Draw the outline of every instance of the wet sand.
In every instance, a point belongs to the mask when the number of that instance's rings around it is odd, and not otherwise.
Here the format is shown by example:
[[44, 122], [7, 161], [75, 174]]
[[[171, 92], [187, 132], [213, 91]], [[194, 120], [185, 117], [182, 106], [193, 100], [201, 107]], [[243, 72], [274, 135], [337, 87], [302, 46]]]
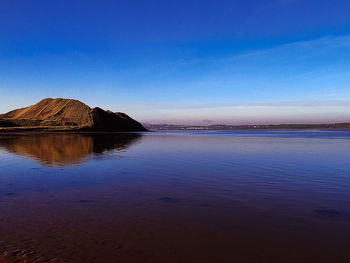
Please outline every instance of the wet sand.
[[258, 213], [237, 204], [223, 203], [219, 200], [211, 199], [211, 203], [204, 203], [200, 200], [171, 202], [169, 197], [154, 196], [140, 192], [135, 189], [103, 188], [82, 192], [78, 191], [42, 193], [26, 196], [8, 197], [4, 204], [0, 204], [2, 214], [1, 221], [1, 239], [2, 263], [20, 259], [24, 262], [237, 262], [346, 262], [350, 257], [347, 242], [350, 225], [340, 219], [335, 219], [330, 224], [328, 216], [320, 216], [312, 210], [313, 223], [306, 223], [304, 218], [293, 217], [286, 208], [284, 214]]

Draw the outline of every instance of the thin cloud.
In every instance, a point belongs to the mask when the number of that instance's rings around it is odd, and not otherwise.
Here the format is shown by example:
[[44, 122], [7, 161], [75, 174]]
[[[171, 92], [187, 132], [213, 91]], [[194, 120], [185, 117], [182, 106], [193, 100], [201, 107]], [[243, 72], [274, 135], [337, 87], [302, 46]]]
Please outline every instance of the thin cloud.
[[[213, 108], [236, 107], [350, 107], [350, 100], [323, 100], [321, 101], [290, 101], [268, 102], [242, 103], [216, 103], [194, 104], [139, 104], [135, 105], [131, 104], [125, 105], [118, 105], [118, 108], [122, 108], [131, 110], [160, 110], [193, 109], [209, 109]], [[202, 121], [208, 121], [207, 119]], [[115, 107], [109, 107], [112, 108], [117, 108]]]

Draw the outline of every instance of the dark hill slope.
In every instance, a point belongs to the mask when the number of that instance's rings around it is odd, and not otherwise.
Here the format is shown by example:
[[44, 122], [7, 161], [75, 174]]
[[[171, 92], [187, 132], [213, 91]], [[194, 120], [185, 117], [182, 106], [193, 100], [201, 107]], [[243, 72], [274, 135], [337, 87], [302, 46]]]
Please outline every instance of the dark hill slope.
[[110, 111], [105, 111], [99, 108], [92, 109], [85, 104], [77, 100], [67, 99], [53, 99], [49, 98], [41, 101], [34, 105], [24, 108], [14, 110], [0, 116], [0, 126], [3, 127], [40, 127], [69, 128], [76, 130], [105, 131], [118, 131], [122, 132], [131, 131], [144, 131], [146, 130], [142, 125], [125, 114], [121, 113], [114, 113]]
[[103, 131], [111, 131], [118, 130], [118, 127], [124, 127], [123, 130], [126, 131], [145, 131], [146, 129], [138, 122], [127, 115], [123, 113], [114, 113], [110, 111], [105, 111], [100, 108], [96, 107], [98, 108], [93, 108], [91, 112], [92, 116], [93, 128], [94, 130]]

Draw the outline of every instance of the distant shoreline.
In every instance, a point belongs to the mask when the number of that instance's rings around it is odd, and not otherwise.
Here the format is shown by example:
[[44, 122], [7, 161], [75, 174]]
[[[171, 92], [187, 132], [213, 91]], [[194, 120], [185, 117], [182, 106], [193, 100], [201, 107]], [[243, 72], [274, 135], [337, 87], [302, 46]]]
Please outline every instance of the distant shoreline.
[[[237, 126], [225, 125], [197, 126], [175, 125], [168, 125], [164, 124], [154, 125], [144, 125], [148, 130], [148, 132], [157, 131], [194, 131], [217, 130], [302, 130], [309, 129], [328, 130], [335, 129], [350, 130], [350, 123], [338, 123], [336, 124], [291, 124], [269, 125], [241, 125]], [[92, 135], [130, 133], [130, 132], [97, 131], [79, 129], [72, 127], [5, 127], [7, 128], [2, 127], [0, 130], [0, 136], [7, 135], [29, 135], [52, 134], [83, 134]]]
[[337, 123], [333, 124], [288, 124], [266, 125], [214, 125], [206, 126], [184, 125], [179, 125], [157, 124], [143, 124], [149, 130], [155, 130], [153, 131], [162, 130], [284, 130], [282, 129], [291, 130], [316, 129], [350, 129], [350, 123]]

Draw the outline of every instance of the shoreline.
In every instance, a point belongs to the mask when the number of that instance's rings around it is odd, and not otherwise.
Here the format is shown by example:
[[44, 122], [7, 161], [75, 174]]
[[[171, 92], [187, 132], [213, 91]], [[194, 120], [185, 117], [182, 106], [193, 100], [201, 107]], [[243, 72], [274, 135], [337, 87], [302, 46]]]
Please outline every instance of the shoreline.
[[[7, 132], [0, 131], [0, 137], [7, 136], [30, 136], [53, 135], [93, 135], [116, 135], [135, 134], [139, 134], [146, 133], [174, 131], [178, 132], [195, 131], [201, 132], [202, 131], [241, 131], [254, 130], [252, 129], [236, 129], [218, 130], [214, 129], [210, 130], [172, 130], [152, 130], [144, 132], [119, 132], [97, 131], [5, 131]], [[277, 130], [296, 131], [301, 130], [299, 131], [306, 130], [343, 130], [350, 131], [350, 128], [345, 129], [337, 128], [339, 129], [329, 128], [323, 128], [303, 129], [253, 129], [258, 131], [261, 130]]]
[[219, 125], [221, 124], [216, 125], [204, 126], [182, 125], [153, 124], [145, 125], [146, 128], [150, 130], [294, 130], [317, 129], [350, 129], [350, 123], [336, 123], [332, 124], [274, 124], [252, 125]]

